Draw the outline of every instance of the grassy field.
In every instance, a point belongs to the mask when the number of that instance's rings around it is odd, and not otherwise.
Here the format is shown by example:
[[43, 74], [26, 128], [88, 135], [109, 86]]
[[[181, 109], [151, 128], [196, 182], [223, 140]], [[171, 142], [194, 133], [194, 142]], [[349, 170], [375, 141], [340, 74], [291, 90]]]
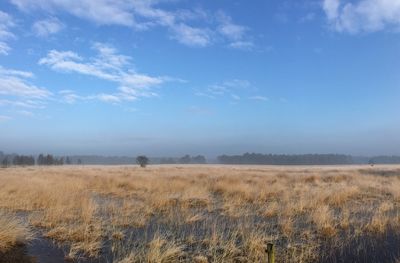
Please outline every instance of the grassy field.
[[99, 262], [266, 262], [265, 246], [270, 242], [276, 245], [276, 262], [398, 262], [400, 235], [400, 166], [333, 166], [327, 167], [211, 166], [151, 166], [144, 169], [132, 166], [79, 166], [12, 168], [0, 169], [0, 256], [12, 253], [16, 247], [29, 245], [38, 235], [52, 240], [64, 250], [66, 258], [79, 261], [84, 258], [91, 258]]

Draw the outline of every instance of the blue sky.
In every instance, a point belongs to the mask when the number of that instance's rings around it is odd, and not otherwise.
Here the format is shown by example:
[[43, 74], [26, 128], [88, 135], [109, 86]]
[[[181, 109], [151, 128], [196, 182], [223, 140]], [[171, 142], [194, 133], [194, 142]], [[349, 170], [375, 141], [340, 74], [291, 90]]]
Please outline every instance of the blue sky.
[[400, 0], [362, 0], [254, 1], [250, 1], [124, 0], [113, 1], [105, 0], [3, 0], [0, 5], [0, 149], [7, 152], [30, 153], [132, 155], [142, 153], [154, 156], [178, 156], [186, 153], [213, 156], [224, 153], [233, 154], [248, 152], [277, 153], [344, 153], [360, 155], [400, 154]]

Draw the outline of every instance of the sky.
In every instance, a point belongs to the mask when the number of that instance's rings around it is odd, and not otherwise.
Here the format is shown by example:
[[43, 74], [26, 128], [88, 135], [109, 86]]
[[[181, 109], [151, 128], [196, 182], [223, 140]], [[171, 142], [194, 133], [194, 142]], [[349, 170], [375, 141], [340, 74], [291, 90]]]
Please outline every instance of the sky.
[[208, 0], [200, 1], [178, 0], [1, 0], [0, 5], [0, 150], [27, 154], [52, 153], [61, 155], [74, 154], [180, 156], [187, 153], [211, 156], [249, 152], [297, 154], [306, 153], [340, 153], [358, 155], [400, 154], [400, 0]]

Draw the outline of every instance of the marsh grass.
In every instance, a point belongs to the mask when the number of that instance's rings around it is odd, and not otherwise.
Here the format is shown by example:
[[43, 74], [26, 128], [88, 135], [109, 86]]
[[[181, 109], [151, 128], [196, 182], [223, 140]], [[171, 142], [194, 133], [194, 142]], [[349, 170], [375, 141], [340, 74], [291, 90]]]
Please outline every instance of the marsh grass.
[[0, 255], [7, 252], [14, 247], [20, 245], [24, 244], [28, 242], [33, 239], [33, 235], [30, 229], [23, 221], [12, 214], [1, 212], [0, 215]]
[[[265, 245], [269, 242], [276, 244], [276, 255], [278, 262], [312, 262], [328, 260], [334, 262], [356, 247], [358, 252], [372, 245], [379, 246], [395, 240], [400, 226], [400, 170], [397, 166], [353, 167], [322, 167], [174, 166], [156, 166], [143, 169], [127, 166], [110, 167], [100, 166], [9, 168], [0, 170], [0, 232], [0, 251], [9, 249], [32, 238], [30, 228], [40, 228], [45, 236], [67, 247], [67, 256], [73, 258], [86, 257], [99, 258], [116, 262], [265, 262]], [[12, 213], [22, 210], [29, 215], [29, 228]], [[400, 257], [399, 250], [393, 249], [386, 259]]]

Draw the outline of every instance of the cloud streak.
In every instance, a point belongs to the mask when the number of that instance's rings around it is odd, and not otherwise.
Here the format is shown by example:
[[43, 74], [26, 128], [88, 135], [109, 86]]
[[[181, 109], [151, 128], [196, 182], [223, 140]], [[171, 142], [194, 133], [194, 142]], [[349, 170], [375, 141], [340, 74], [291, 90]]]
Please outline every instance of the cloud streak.
[[63, 29], [64, 25], [56, 18], [52, 17], [47, 19], [37, 21], [33, 24], [32, 28], [36, 35], [40, 37], [46, 37], [53, 34], [57, 33]]
[[3, 115], [0, 115], [0, 123], [6, 121], [11, 120], [11, 117]]
[[[0, 107], [6, 107], [11, 112], [17, 113], [18, 115], [31, 116], [35, 115], [26, 109], [35, 110], [45, 108], [47, 102], [52, 99], [52, 93], [46, 89], [32, 84], [31, 81], [35, 76], [32, 72], [9, 69], [0, 66]], [[11, 119], [7, 116], [2, 116], [2, 121]]]
[[400, 2], [393, 0], [360, 0], [352, 2], [348, 2], [337, 0], [323, 0], [323, 8], [329, 22], [333, 29], [339, 32], [345, 32], [354, 34], [356, 33], [381, 31], [387, 29], [393, 29], [398, 30], [400, 27]]
[[15, 38], [15, 35], [11, 32], [11, 28], [15, 26], [15, 23], [13, 18], [8, 14], [0, 10], [0, 55], [8, 55], [10, 50], [11, 50], [10, 46], [6, 43], [7, 40]]
[[6, 69], [0, 66], [0, 95], [12, 96], [15, 97], [35, 99], [45, 99], [51, 96], [51, 92], [44, 88], [39, 87], [29, 83], [28, 79], [33, 77], [33, 74], [30, 72], [14, 70]]
[[[105, 102], [117, 103], [123, 101], [132, 101], [142, 97], [152, 97], [158, 95], [151, 89], [174, 79], [167, 77], [155, 77], [144, 74], [138, 73], [130, 67], [132, 58], [118, 53], [116, 49], [108, 45], [101, 43], [95, 43], [92, 48], [98, 53], [95, 57], [86, 59], [71, 51], [62, 51], [52, 50], [48, 52], [47, 56], [39, 60], [39, 65], [45, 65], [56, 71], [71, 73], [76, 73], [93, 77], [118, 84], [117, 92], [110, 94], [100, 94], [89, 97], [91, 99], [96, 98]], [[67, 102], [72, 102], [84, 98], [70, 92], [63, 92]]]
[[262, 101], [266, 101], [270, 100], [268, 98], [264, 96], [259, 96], [260, 95], [256, 96], [250, 96], [249, 99], [254, 100]]
[[251, 100], [267, 101], [269, 99], [263, 96], [257, 95], [248, 95], [256, 90], [249, 81], [245, 80], [238, 79], [230, 80], [210, 85], [205, 89], [196, 91], [195, 94], [196, 96], [205, 97], [211, 99], [223, 98], [224, 97], [233, 101], [237, 102], [246, 97]]
[[[155, 27], [165, 27], [170, 34], [170, 38], [175, 40], [182, 44], [193, 47], [205, 47], [217, 42], [221, 39], [226, 42], [231, 48], [248, 49], [252, 47], [253, 43], [248, 39], [247, 34], [248, 28], [244, 26], [234, 23], [231, 17], [221, 11], [214, 14], [200, 9], [181, 9], [177, 10], [161, 8], [158, 5], [160, 1], [150, 0], [137, 0], [133, 1], [123, 0], [117, 1], [99, 0], [95, 1], [89, 0], [83, 0], [79, 1], [71, 0], [11, 0], [11, 2], [21, 10], [25, 12], [44, 11], [51, 15], [59, 13], [68, 13], [72, 15], [92, 22], [99, 25], [116, 25], [130, 27], [136, 30], [141, 31], [148, 30]], [[60, 22], [54, 19], [40, 21], [36, 22], [33, 28], [36, 33], [41, 36], [55, 33], [62, 29]]]

